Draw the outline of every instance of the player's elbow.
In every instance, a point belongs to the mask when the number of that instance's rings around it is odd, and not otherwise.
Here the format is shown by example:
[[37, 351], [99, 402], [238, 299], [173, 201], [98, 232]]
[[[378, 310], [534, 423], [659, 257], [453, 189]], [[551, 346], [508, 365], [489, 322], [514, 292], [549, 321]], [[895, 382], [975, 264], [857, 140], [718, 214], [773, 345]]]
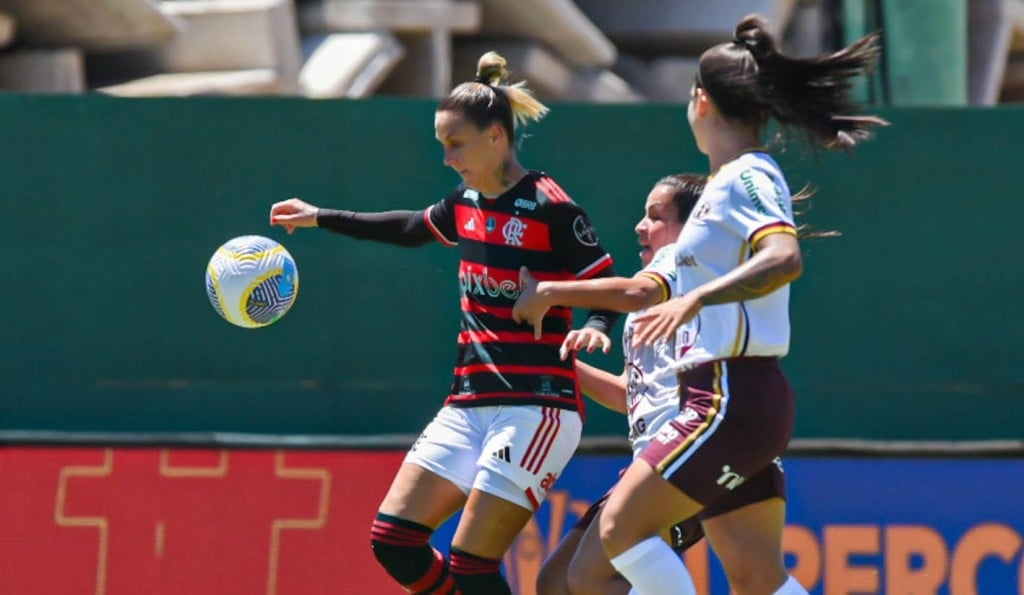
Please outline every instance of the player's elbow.
[[795, 237], [785, 234], [774, 234], [764, 239], [758, 249], [758, 255], [765, 260], [771, 273], [773, 287], [780, 287], [798, 279], [803, 274], [803, 263], [800, 247]]
[[665, 292], [660, 285], [644, 277], [639, 277], [630, 280], [629, 284], [625, 289], [623, 293], [623, 311], [630, 312], [638, 311], [661, 303], [665, 298]]
[[649, 306], [647, 293], [641, 290], [633, 288], [630, 288], [622, 293], [617, 309], [622, 312], [635, 312], [643, 309]]
[[803, 272], [803, 265], [802, 256], [798, 248], [794, 250], [784, 250], [776, 255], [776, 269], [783, 284], [791, 283], [799, 278]]

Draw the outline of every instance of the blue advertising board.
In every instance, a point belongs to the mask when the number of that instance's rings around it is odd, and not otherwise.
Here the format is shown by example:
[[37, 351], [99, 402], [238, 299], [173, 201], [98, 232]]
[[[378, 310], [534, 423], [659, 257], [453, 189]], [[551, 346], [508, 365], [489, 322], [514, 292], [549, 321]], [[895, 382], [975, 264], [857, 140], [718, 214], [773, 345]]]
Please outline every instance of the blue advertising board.
[[[787, 457], [788, 518], [785, 539], [785, 561], [790, 570], [813, 595], [885, 594], [890, 595], [1024, 595], [1024, 459], [861, 458]], [[534, 581], [543, 559], [591, 502], [603, 494], [630, 460], [624, 456], [577, 456], [566, 469], [542, 507], [505, 559], [505, 571], [517, 595], [534, 595]], [[702, 595], [729, 595], [727, 578], [704, 540], [688, 552], [686, 562]], [[433, 541], [444, 550], [450, 541], [456, 518], [440, 528]]]

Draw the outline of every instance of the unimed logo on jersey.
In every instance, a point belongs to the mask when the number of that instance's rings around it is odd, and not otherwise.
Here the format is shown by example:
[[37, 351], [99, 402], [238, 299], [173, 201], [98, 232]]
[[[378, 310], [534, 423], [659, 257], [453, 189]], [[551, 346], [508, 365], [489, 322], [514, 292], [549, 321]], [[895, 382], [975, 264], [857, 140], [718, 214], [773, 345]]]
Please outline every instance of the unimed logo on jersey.
[[518, 282], [509, 279], [499, 280], [489, 275], [488, 269], [484, 267], [479, 271], [475, 271], [471, 268], [459, 273], [459, 280], [462, 291], [467, 294], [493, 297], [503, 297], [513, 300], [518, 299], [520, 292]]
[[753, 176], [751, 170], [748, 169], [741, 173], [739, 177], [742, 182], [747, 192], [757, 211], [762, 214], [768, 214], [768, 212], [761, 200], [756, 186], [753, 181]]

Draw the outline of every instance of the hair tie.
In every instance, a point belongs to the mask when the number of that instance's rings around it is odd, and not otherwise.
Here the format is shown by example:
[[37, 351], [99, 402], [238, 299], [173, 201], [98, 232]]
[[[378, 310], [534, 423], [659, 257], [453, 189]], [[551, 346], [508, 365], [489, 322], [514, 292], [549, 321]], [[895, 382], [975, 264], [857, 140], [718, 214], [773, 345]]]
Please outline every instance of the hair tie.
[[751, 51], [755, 49], [757, 43], [755, 39], [735, 37], [732, 39], [732, 43], [745, 48]]
[[492, 86], [491, 85], [490, 77], [487, 77], [481, 74], [477, 74], [473, 80], [475, 82], [484, 84], [488, 86]]

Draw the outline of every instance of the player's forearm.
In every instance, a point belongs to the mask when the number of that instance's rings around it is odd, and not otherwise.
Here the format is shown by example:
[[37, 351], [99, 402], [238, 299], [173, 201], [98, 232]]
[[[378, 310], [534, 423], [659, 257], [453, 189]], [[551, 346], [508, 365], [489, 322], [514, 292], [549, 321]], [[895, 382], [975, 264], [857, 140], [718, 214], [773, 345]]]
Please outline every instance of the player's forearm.
[[640, 276], [631, 278], [617, 277], [610, 277], [586, 280], [549, 282], [539, 282], [537, 289], [537, 293], [545, 303], [555, 306], [562, 306], [621, 312], [633, 312], [656, 304], [664, 300], [664, 291], [659, 283], [649, 277]]
[[787, 245], [772, 245], [756, 252], [751, 259], [724, 275], [700, 286], [694, 290], [700, 301], [705, 306], [729, 303], [755, 299], [769, 294], [797, 279], [802, 273], [802, 261], [799, 250], [794, 242], [791, 247]]
[[609, 409], [626, 414], [626, 381], [623, 375], [617, 376], [583, 362], [577, 360], [576, 367], [581, 391], [596, 402]]
[[397, 245], [411, 247], [424, 245], [434, 239], [422, 221], [423, 211], [399, 210], [375, 213], [362, 213], [345, 210], [319, 209], [317, 216], [317, 226], [331, 231], [359, 239], [365, 239]]

